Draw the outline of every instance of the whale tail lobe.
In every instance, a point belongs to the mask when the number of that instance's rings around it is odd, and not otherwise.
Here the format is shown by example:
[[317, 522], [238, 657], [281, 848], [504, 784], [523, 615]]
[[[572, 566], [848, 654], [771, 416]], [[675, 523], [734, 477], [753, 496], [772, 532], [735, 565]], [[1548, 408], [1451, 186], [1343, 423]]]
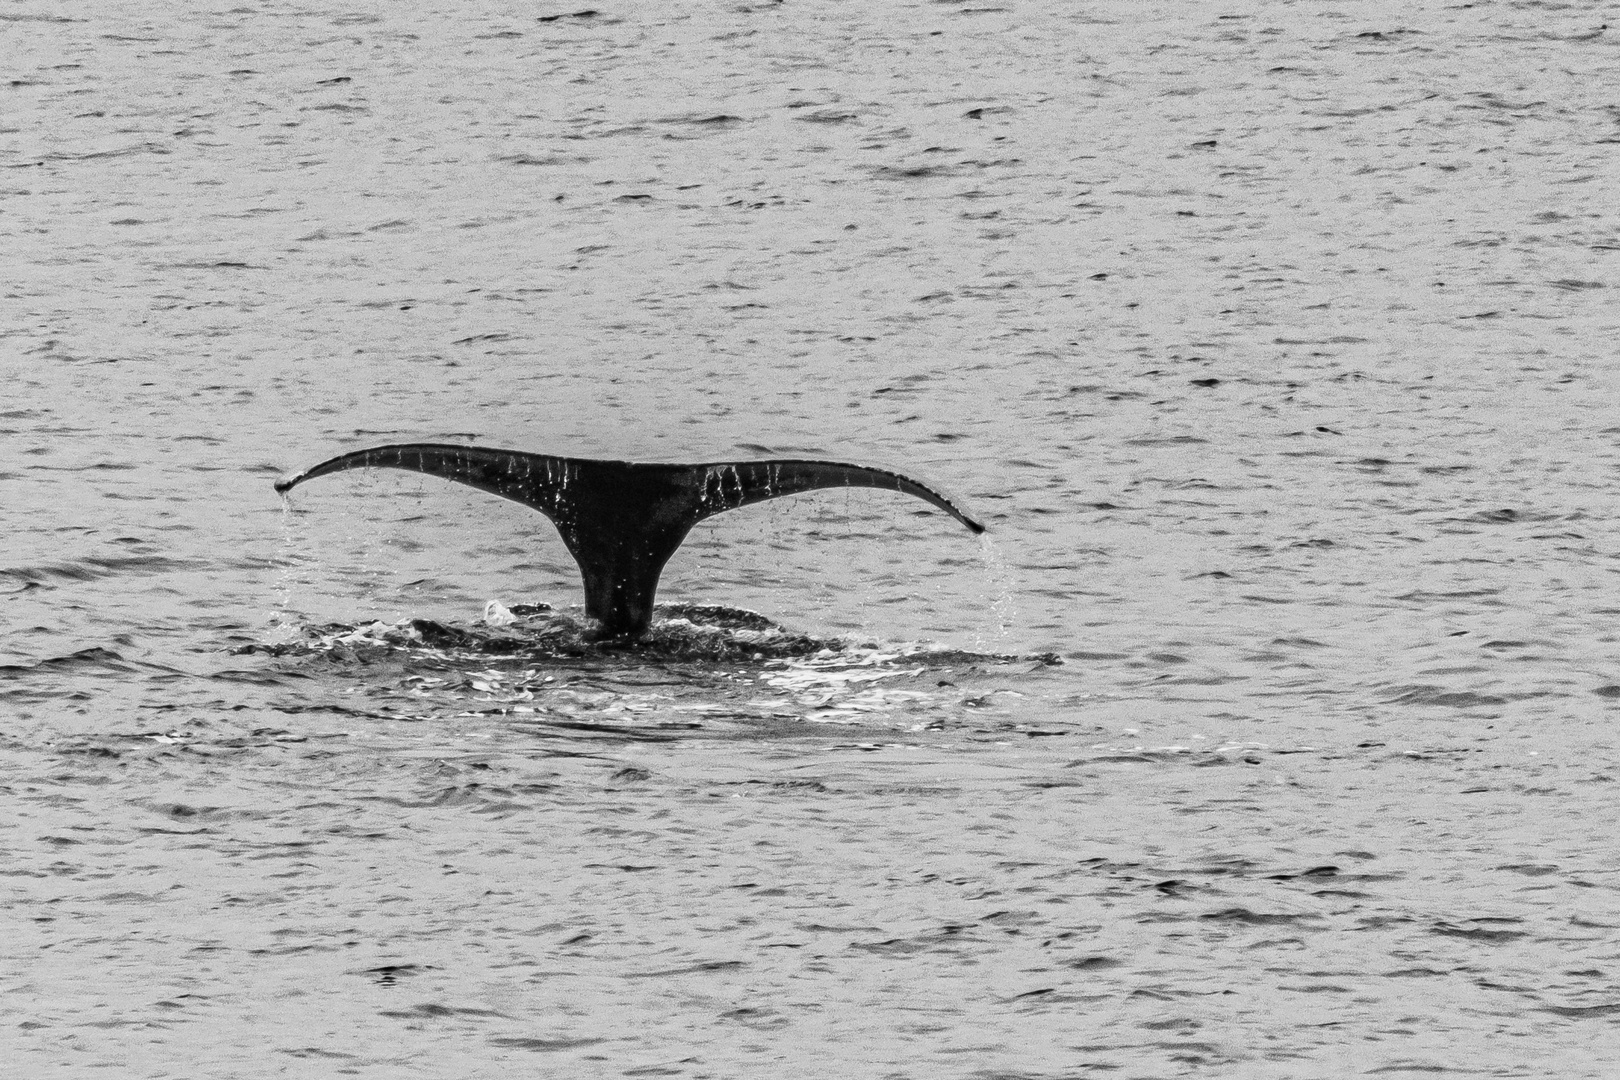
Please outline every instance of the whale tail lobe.
[[888, 489], [918, 497], [945, 511], [976, 534], [986, 527], [956, 502], [930, 485], [890, 470], [841, 462], [791, 459], [699, 464], [640, 463], [571, 458], [479, 447], [442, 444], [399, 444], [359, 450], [329, 459], [274, 485], [283, 494], [306, 480], [348, 469], [385, 467], [417, 471], [461, 483], [523, 504], [544, 513], [555, 525], [583, 575], [586, 616], [599, 621], [601, 637], [639, 639], [650, 625], [657, 586], [663, 568], [697, 522], [721, 512], [774, 498], [822, 488], [857, 487]]

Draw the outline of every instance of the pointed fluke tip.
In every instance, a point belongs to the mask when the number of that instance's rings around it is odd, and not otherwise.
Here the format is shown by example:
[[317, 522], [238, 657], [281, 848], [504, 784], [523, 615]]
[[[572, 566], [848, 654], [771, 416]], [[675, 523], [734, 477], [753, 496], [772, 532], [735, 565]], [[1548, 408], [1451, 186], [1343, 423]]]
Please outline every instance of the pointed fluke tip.
[[281, 479], [274, 482], [274, 490], [279, 494], [285, 494], [300, 483], [310, 478], [315, 469], [311, 468], [303, 470], [293, 474], [285, 476]]

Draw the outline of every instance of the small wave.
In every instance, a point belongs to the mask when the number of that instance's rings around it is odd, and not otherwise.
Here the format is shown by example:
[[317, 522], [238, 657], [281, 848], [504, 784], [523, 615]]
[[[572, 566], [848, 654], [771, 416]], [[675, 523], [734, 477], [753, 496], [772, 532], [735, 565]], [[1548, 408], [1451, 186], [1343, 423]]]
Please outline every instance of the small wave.
[[100, 647], [91, 647], [70, 654], [43, 659], [34, 664], [16, 665], [0, 665], [0, 675], [19, 676], [32, 673], [46, 673], [80, 669], [110, 669], [120, 671], [132, 670], [121, 655], [111, 650]]
[[52, 580], [73, 580], [82, 581], [133, 573], [151, 574], [198, 568], [204, 564], [194, 560], [180, 560], [157, 555], [132, 555], [134, 556], [96, 557], [29, 566], [0, 568], [0, 579], [10, 579], [21, 584], [22, 589], [41, 586]]
[[1506, 705], [1511, 698], [1505, 696], [1467, 691], [1459, 691], [1427, 684], [1397, 686], [1390, 690], [1388, 700], [1397, 704], [1438, 706], [1457, 708], [1474, 708]]

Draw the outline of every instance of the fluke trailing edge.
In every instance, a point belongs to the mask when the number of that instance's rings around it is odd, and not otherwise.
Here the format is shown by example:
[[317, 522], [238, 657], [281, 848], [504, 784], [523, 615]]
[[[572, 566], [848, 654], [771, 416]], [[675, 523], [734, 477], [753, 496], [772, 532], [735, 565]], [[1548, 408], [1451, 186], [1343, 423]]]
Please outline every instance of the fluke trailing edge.
[[521, 503], [545, 514], [555, 525], [580, 568], [584, 582], [586, 615], [600, 622], [602, 637], [635, 639], [650, 626], [657, 584], [664, 566], [696, 523], [715, 514], [770, 499], [821, 488], [858, 487], [889, 489], [921, 498], [949, 514], [976, 534], [986, 527], [950, 498], [926, 484], [890, 470], [841, 462], [787, 459], [703, 464], [666, 464], [578, 459], [480, 447], [437, 444], [404, 444], [377, 447], [339, 455], [274, 485], [282, 493], [311, 478], [349, 469], [383, 467], [417, 471], [465, 484]]

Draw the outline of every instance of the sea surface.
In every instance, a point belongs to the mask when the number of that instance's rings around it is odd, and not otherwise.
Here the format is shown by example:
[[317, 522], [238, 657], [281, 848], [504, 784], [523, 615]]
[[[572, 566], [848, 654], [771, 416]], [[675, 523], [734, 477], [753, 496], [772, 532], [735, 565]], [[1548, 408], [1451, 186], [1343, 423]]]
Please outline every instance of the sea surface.
[[[68, 5], [6, 0], [0, 20], [0, 1055], [16, 1077], [1076, 1077], [1613, 1076], [1620, 1067], [1620, 533], [1620, 305], [1620, 6], [1610, 3], [775, 2], [565, 5], [400, 2]], [[821, 456], [897, 467], [955, 494], [990, 525], [983, 542], [923, 502], [873, 490], [796, 495], [703, 522], [665, 571], [652, 643], [626, 650], [583, 642], [578, 572], [547, 519], [519, 505], [413, 472], [344, 472], [276, 496], [275, 479], [356, 447], [419, 440], [655, 462]]]

